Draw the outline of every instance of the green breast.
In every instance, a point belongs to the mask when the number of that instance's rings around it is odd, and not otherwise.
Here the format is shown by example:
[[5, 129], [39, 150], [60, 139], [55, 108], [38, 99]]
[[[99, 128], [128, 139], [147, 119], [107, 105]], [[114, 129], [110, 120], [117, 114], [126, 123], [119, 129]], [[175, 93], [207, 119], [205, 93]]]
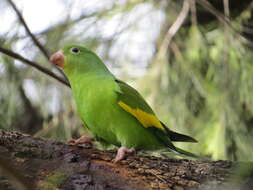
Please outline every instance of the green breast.
[[117, 140], [112, 126], [113, 118], [112, 113], [115, 108], [116, 103], [117, 99], [116, 94], [114, 89], [117, 87], [114, 82], [114, 78], [107, 75], [108, 76], [91, 76], [87, 77], [85, 76], [75, 77], [75, 79], [70, 81], [72, 87], [72, 91], [75, 99], [78, 113], [82, 120], [87, 124], [89, 129], [94, 135], [99, 137], [112, 144], [121, 144]]

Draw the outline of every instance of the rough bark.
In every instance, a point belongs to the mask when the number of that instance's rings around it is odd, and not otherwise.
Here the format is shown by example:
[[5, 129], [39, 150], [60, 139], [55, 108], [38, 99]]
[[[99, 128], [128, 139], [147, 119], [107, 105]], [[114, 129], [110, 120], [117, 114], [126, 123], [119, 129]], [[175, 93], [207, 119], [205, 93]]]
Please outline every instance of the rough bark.
[[[0, 175], [6, 177], [1, 177], [0, 189], [15, 189], [15, 185], [11, 184], [10, 179], [14, 179], [16, 174], [16, 180], [28, 184], [26, 189], [66, 189], [70, 190], [89, 189], [170, 189], [178, 190], [189, 189], [219, 189], [226, 186], [231, 186], [230, 178], [235, 164], [229, 161], [197, 161], [182, 159], [160, 158], [148, 156], [136, 155], [130, 156], [125, 160], [117, 164], [112, 163], [111, 161], [115, 155], [115, 151], [103, 151], [91, 148], [90, 146], [84, 147], [70, 146], [63, 143], [33, 137], [15, 132], [0, 131]], [[9, 166], [10, 171], [15, 171], [12, 178], [4, 172], [3, 168]]]

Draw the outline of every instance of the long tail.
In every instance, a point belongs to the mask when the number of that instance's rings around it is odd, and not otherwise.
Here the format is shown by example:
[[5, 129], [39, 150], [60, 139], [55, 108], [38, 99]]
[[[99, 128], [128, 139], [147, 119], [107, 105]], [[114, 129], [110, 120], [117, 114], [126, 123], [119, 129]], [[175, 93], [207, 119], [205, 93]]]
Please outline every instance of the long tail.
[[194, 154], [190, 152], [184, 150], [180, 148], [176, 147], [176, 152], [181, 155], [188, 156], [194, 158], [201, 158], [201, 157]]
[[198, 142], [197, 140], [187, 135], [181, 134], [173, 131], [168, 128], [164, 123], [160, 121], [163, 126], [168, 134], [171, 141], [184, 142], [194, 142], [194, 143]]
[[168, 147], [170, 150], [172, 152], [180, 156], [185, 156], [193, 158], [204, 161], [208, 161], [211, 159], [206, 157], [205, 157], [194, 154], [190, 152], [189, 152], [177, 147], [173, 147], [176, 149], [170, 149], [172, 148]]

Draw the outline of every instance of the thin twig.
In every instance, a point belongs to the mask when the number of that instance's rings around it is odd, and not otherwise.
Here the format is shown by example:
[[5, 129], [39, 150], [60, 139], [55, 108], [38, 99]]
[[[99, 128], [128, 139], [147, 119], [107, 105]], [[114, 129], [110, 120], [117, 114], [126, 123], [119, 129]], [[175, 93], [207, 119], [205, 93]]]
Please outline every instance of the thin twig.
[[163, 55], [167, 50], [171, 41], [184, 22], [189, 12], [190, 8], [190, 4], [189, 0], [184, 0], [183, 6], [178, 16], [175, 21], [171, 26], [167, 32], [163, 41], [161, 45], [160, 49], [158, 53], [158, 58]]
[[228, 24], [231, 28], [232, 27], [228, 17], [224, 15], [224, 14], [220, 12], [214, 7], [213, 6], [209, 1], [205, 0], [197, 0], [197, 3], [201, 5], [201, 6], [207, 10], [212, 14], [221, 22], [224, 24]]
[[[47, 59], [48, 60], [49, 60], [49, 56], [50, 57], [48, 52], [44, 47], [37, 39], [33, 33], [32, 33], [27, 24], [22, 15], [16, 6], [13, 2], [12, 0], [7, 0], [11, 6], [13, 8], [21, 23], [24, 27], [27, 33], [31, 38], [34, 43]], [[61, 74], [66, 81], [67, 79], [65, 75], [58, 67], [54, 66]]]
[[[161, 81], [162, 72], [164, 72], [164, 66], [163, 68], [164, 63], [163, 59], [165, 59], [167, 54], [168, 49], [173, 38], [176, 34], [180, 28], [183, 24], [190, 10], [190, 1], [192, 0], [184, 0], [182, 8], [176, 19], [172, 25], [170, 27], [165, 35], [165, 36], [160, 46], [154, 61], [152, 62], [156, 63], [156, 66], [152, 68], [151, 72], [152, 72], [157, 81]], [[157, 92], [159, 91], [154, 91], [156, 92], [151, 95], [150, 100], [151, 104], [155, 106], [154, 101], [155, 103], [155, 97], [157, 96]]]
[[14, 10], [18, 17], [20, 21], [24, 27], [26, 31], [31, 38], [35, 44], [37, 46], [47, 59], [49, 59], [49, 53], [47, 51], [36, 38], [31, 31], [25, 21], [22, 15], [15, 5], [12, 0], [8, 0], [9, 3]]
[[196, 5], [196, 1], [194, 0], [192, 0], [191, 3], [190, 7], [191, 11], [191, 21], [192, 25], [197, 26], [197, 14]]
[[46, 74], [52, 77], [62, 83], [65, 84], [65, 85], [70, 87], [70, 84], [62, 78], [58, 76], [54, 73], [48, 69], [41, 66], [37, 63], [29, 60], [18, 54], [10, 50], [4, 48], [0, 46], [0, 52], [13, 58], [19, 60], [25, 64], [29, 65]]
[[244, 39], [247, 40], [249, 45], [252, 46], [253, 46], [253, 42], [249, 39], [241, 32], [236, 29], [231, 23], [229, 18], [225, 15], [217, 10], [211, 3], [206, 0], [197, 0], [197, 3], [201, 5], [201, 6], [207, 10], [217, 18], [221, 23], [225, 24], [236, 34], [240, 36]]

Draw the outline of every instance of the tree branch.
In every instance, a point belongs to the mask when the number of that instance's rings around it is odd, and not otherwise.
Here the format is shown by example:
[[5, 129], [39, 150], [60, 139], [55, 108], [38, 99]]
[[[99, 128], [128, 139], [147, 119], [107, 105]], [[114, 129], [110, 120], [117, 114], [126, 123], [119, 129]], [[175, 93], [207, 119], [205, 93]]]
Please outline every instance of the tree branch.
[[23, 62], [23, 63], [33, 67], [42, 72], [64, 84], [69, 87], [70, 87], [70, 84], [62, 78], [58, 76], [54, 73], [48, 69], [41, 66], [37, 63], [29, 60], [18, 54], [10, 50], [4, 48], [0, 46], [0, 52], [11, 57], [20, 61]]
[[[153, 76], [156, 80], [153, 80], [157, 82], [160, 81], [162, 75], [161, 74], [164, 69], [164, 64], [168, 54], [167, 53], [168, 49], [173, 38], [176, 34], [180, 28], [183, 24], [190, 10], [190, 1], [192, 0], [184, 0], [182, 8], [176, 19], [173, 23], [169, 28], [164, 36], [160, 46], [158, 47], [158, 51], [153, 61], [154, 64], [152, 66], [151, 72]], [[159, 91], [155, 90], [150, 97], [150, 102], [155, 108], [155, 103], [154, 103], [158, 92]], [[155, 85], [155, 86], [159, 86], [160, 84], [159, 85]]]
[[184, 0], [182, 9], [181, 10], [178, 16], [175, 21], [171, 26], [167, 32], [163, 41], [160, 47], [160, 49], [157, 56], [158, 56], [158, 60], [161, 56], [163, 56], [167, 50], [170, 43], [173, 38], [184, 22], [189, 12], [190, 8], [190, 4], [189, 0]]
[[[7, 0], [11, 6], [13, 8], [21, 23], [24, 27], [27, 33], [31, 38], [34, 43], [47, 59], [48, 60], [49, 60], [49, 56], [50, 57], [48, 52], [35, 36], [31, 31], [28, 26], [22, 15], [15, 5], [12, 0]], [[67, 79], [64, 73], [59, 68], [54, 65], [54, 66], [61, 74], [64, 78], [66, 81]]]
[[251, 46], [253, 46], [253, 42], [246, 37], [243, 33], [239, 31], [231, 24], [230, 20], [227, 16], [220, 12], [213, 6], [212, 5], [209, 1], [205, 0], [197, 0], [197, 3], [207, 10], [212, 14], [222, 23], [227, 25], [231, 30], [232, 31], [236, 34], [240, 36], [244, 39], [247, 40], [248, 44]]
[[[115, 151], [104, 151], [95, 149], [90, 146], [85, 147], [69, 146], [61, 142], [51, 141], [22, 134], [16, 132], [0, 131], [0, 158], [6, 155], [13, 164], [22, 171], [23, 175], [33, 184], [38, 185], [42, 189], [60, 189], [64, 190], [71, 189], [115, 189], [130, 190], [134, 189], [138, 190], [147, 189], [178, 189], [182, 190], [193, 189], [199, 190], [206, 189], [225, 189], [225, 184], [232, 188], [238, 182], [228, 180], [235, 163], [228, 161], [220, 161], [204, 162], [182, 159], [162, 158], [140, 155], [133, 155], [117, 164], [113, 164], [111, 161], [115, 155]], [[242, 184], [243, 181], [239, 181], [238, 184]], [[20, 160], [26, 160], [21, 163]]]
[[49, 60], [49, 53], [47, 51], [36, 38], [31, 31], [25, 21], [22, 15], [19, 11], [16, 6], [13, 2], [12, 0], [7, 0], [17, 15], [21, 23], [24, 27], [26, 31], [31, 38], [35, 44], [48, 60]]

